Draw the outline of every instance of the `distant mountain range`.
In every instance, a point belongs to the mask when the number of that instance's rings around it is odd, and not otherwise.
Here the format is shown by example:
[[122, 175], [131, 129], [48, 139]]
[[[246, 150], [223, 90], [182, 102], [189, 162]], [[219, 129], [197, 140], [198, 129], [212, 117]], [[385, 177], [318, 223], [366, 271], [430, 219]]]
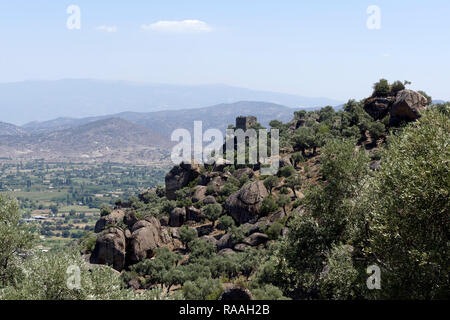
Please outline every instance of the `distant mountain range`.
[[190, 130], [193, 128], [194, 121], [203, 121], [203, 129], [213, 128], [217, 128], [224, 131], [229, 124], [234, 124], [236, 117], [242, 115], [255, 115], [263, 126], [267, 126], [271, 120], [290, 121], [293, 117], [295, 109], [280, 105], [265, 102], [245, 101], [228, 104], [221, 104], [213, 106], [195, 109], [181, 110], [160, 111], [145, 113], [127, 112], [96, 117], [91, 117], [78, 119], [70, 118], [58, 118], [53, 120], [42, 122], [32, 122], [24, 125], [22, 128], [30, 133], [38, 133], [71, 128], [97, 121], [110, 118], [119, 118], [147, 128], [169, 139], [172, 131], [178, 128], [184, 128]]
[[145, 84], [121, 81], [107, 81], [87, 79], [68, 79], [53, 81], [28, 81], [12, 83], [0, 83], [0, 109], [2, 117], [2, 121], [21, 125], [31, 121], [44, 121], [61, 117], [78, 118], [120, 113], [129, 111], [136, 112], [143, 112], [162, 111], [198, 108], [221, 103], [232, 103], [238, 101], [264, 101], [295, 108], [303, 107], [308, 108], [342, 104], [342, 102], [327, 98], [311, 98], [288, 94], [264, 91], [260, 91], [223, 85], [201, 85], [197, 86], [154, 84]]
[[27, 133], [27, 131], [26, 131], [20, 127], [9, 123], [1, 122], [0, 123], [0, 136], [9, 136], [22, 135], [26, 135]]
[[276, 119], [284, 122], [292, 120], [295, 109], [267, 102], [243, 101], [235, 103], [214, 105], [210, 107], [184, 110], [175, 110], [144, 113], [127, 112], [109, 115], [76, 119], [72, 118], [58, 118], [53, 120], [41, 122], [31, 122], [21, 127], [0, 122], [0, 158], [7, 158], [13, 160], [42, 159], [54, 161], [77, 161], [81, 162], [98, 161], [108, 161], [142, 163], [167, 162], [170, 148], [174, 143], [170, 141], [170, 135], [176, 128], [184, 128], [192, 132], [194, 121], [203, 121], [203, 130], [210, 128], [216, 128], [225, 131], [228, 125], [235, 123], [235, 118], [240, 115], [254, 115], [262, 125], [267, 126], [270, 121]]

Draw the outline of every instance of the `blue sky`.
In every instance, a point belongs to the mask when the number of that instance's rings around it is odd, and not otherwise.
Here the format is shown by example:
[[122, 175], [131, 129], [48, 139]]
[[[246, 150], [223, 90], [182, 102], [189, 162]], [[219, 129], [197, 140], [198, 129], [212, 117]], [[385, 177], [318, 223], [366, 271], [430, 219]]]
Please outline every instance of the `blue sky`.
[[[165, 1], [35, 0], [0, 0], [0, 83], [33, 79], [92, 78], [161, 83], [192, 84], [217, 83], [310, 96], [321, 96], [344, 100], [351, 98], [360, 99], [370, 94], [372, 83], [382, 77], [392, 80], [411, 80], [411, 88], [425, 90], [435, 98], [450, 100], [449, 82], [450, 78], [450, 0], [402, 0], [294, 1], [236, 0], [218, 1]], [[71, 4], [78, 5], [81, 10], [81, 30], [66, 29], [67, 8]], [[381, 30], [369, 30], [365, 24], [369, 16], [366, 11], [369, 5], [377, 5], [381, 11]]]

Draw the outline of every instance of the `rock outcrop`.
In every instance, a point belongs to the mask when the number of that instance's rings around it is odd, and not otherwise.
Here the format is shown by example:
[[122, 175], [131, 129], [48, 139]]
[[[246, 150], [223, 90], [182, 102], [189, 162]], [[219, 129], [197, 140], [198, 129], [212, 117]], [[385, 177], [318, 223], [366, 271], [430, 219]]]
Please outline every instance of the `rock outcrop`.
[[414, 121], [420, 117], [420, 112], [424, 110], [428, 103], [427, 99], [421, 94], [412, 90], [405, 89], [399, 92], [396, 97], [395, 101], [392, 106], [389, 112], [391, 116], [391, 122], [399, 122], [403, 120], [408, 121]]
[[107, 265], [112, 266], [115, 270], [120, 271], [125, 267], [126, 247], [126, 241], [125, 236], [123, 231], [115, 227], [111, 227], [103, 232], [97, 239], [95, 247], [93, 252], [90, 258], [90, 262], [94, 264], [103, 264]]
[[427, 99], [421, 94], [415, 91], [407, 89], [405, 89], [395, 93], [397, 94], [384, 97], [373, 96], [365, 100], [364, 109], [374, 120], [381, 120], [389, 114], [390, 118], [390, 125], [396, 125], [401, 121], [414, 121], [420, 117], [420, 112], [425, 109], [428, 103]]
[[177, 208], [179, 207], [175, 208], [174, 208], [170, 214], [169, 221], [169, 226], [172, 227], [181, 227], [184, 223], [186, 220], [186, 210], [183, 206], [183, 208]]
[[195, 187], [193, 192], [192, 195], [192, 200], [194, 203], [197, 202], [202, 201], [206, 196], [207, 187], [205, 186], [199, 185]]
[[262, 233], [252, 233], [252, 234], [243, 240], [242, 242], [250, 246], [257, 246], [261, 244], [266, 243], [269, 239], [269, 238], [266, 234]]
[[375, 120], [381, 120], [387, 115], [391, 105], [395, 101], [395, 97], [390, 96], [392, 97], [371, 97], [367, 99], [364, 106], [364, 110]]
[[269, 195], [262, 181], [258, 180], [244, 185], [241, 189], [229, 196], [225, 203], [225, 207], [230, 213], [233, 218], [240, 224], [248, 222], [254, 218], [258, 216], [261, 206], [263, 199]]
[[98, 233], [104, 230], [106, 226], [110, 225], [114, 225], [123, 220], [125, 213], [123, 210], [117, 209], [119, 210], [114, 210], [109, 214], [105, 216], [103, 216], [97, 221], [94, 229], [95, 233]]
[[200, 166], [197, 164], [191, 164], [182, 162], [180, 165], [174, 166], [166, 176], [165, 179], [166, 193], [166, 197], [170, 200], [175, 200], [175, 192], [190, 184], [188, 183], [197, 178], [200, 174]]
[[136, 263], [146, 258], [152, 257], [155, 249], [164, 245], [168, 244], [171, 240], [167, 230], [161, 227], [159, 220], [154, 217], [148, 217], [143, 220], [139, 220], [136, 224], [134, 224], [131, 230], [132, 233], [127, 250], [127, 258], [130, 264]]

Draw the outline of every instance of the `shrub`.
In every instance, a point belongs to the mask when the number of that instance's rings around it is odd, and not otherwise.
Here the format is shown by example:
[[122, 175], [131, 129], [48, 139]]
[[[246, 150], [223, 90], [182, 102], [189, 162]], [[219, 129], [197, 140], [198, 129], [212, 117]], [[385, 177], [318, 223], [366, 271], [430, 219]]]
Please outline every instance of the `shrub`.
[[279, 175], [283, 177], [288, 177], [292, 176], [296, 172], [293, 166], [287, 165], [289, 166], [285, 166], [279, 169]]
[[273, 223], [266, 229], [265, 233], [269, 236], [269, 238], [272, 240], [277, 240], [279, 237], [284, 227], [282, 223], [278, 221], [277, 221]]
[[377, 96], [385, 97], [388, 96], [391, 91], [391, 89], [389, 83], [386, 79], [380, 79], [380, 81], [374, 84], [374, 95]]
[[185, 245], [186, 249], [188, 249], [188, 244], [192, 241], [197, 238], [198, 235], [196, 230], [187, 226], [188, 225], [183, 225], [179, 230], [180, 239], [183, 244]]
[[283, 194], [278, 195], [277, 204], [280, 207], [282, 207], [285, 214], [286, 214], [286, 207], [290, 202], [290, 198], [287, 196]]
[[405, 85], [400, 81], [394, 81], [396, 82], [392, 83], [391, 88], [393, 94], [397, 94], [400, 91], [405, 89]]
[[220, 217], [218, 222], [217, 227], [220, 230], [227, 230], [233, 226], [235, 225], [233, 218], [227, 215], [223, 215], [225, 216]]
[[214, 228], [215, 223], [222, 213], [222, 207], [220, 204], [216, 203], [213, 204], [209, 204], [204, 206], [203, 209], [203, 213], [205, 214], [206, 218], [212, 222]]
[[263, 199], [260, 211], [261, 215], [267, 215], [278, 210], [278, 207], [276, 202], [272, 196], [270, 195]]
[[102, 205], [100, 210], [100, 214], [102, 217], [105, 216], [109, 215], [111, 212], [111, 208], [105, 205]]
[[255, 288], [251, 290], [251, 292], [255, 300], [291, 300], [288, 298], [283, 296], [283, 292], [278, 288], [272, 285], [268, 284], [267, 284], [260, 287], [255, 287]]
[[384, 135], [386, 129], [383, 123], [379, 122], [372, 122], [369, 127], [368, 130], [373, 142], [375, 142], [381, 137]]
[[206, 300], [206, 298], [213, 299], [217, 300], [221, 293], [221, 285], [219, 280], [200, 278], [194, 281], [188, 281], [184, 284], [182, 289], [184, 298], [188, 300]]
[[268, 176], [264, 179], [263, 183], [266, 188], [267, 189], [268, 189], [270, 193], [272, 193], [272, 189], [278, 184], [279, 180], [276, 176]]

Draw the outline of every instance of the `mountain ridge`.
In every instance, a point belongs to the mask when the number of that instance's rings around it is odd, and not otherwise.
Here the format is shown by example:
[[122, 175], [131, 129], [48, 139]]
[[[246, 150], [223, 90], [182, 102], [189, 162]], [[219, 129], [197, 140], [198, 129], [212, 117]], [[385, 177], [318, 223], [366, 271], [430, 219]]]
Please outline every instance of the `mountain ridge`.
[[80, 118], [120, 113], [125, 111], [144, 112], [200, 108], [223, 103], [232, 103], [238, 101], [265, 101], [291, 107], [322, 107], [326, 105], [340, 105], [342, 101], [326, 98], [303, 97], [297, 95], [250, 89], [217, 84], [213, 85], [194, 85], [152, 84], [121, 81], [113, 81], [89, 79], [62, 79], [64, 80], [44, 81], [37, 80], [8, 83], [0, 83], [0, 104], [4, 116], [3, 121], [21, 125], [35, 120], [44, 121], [61, 117]]

